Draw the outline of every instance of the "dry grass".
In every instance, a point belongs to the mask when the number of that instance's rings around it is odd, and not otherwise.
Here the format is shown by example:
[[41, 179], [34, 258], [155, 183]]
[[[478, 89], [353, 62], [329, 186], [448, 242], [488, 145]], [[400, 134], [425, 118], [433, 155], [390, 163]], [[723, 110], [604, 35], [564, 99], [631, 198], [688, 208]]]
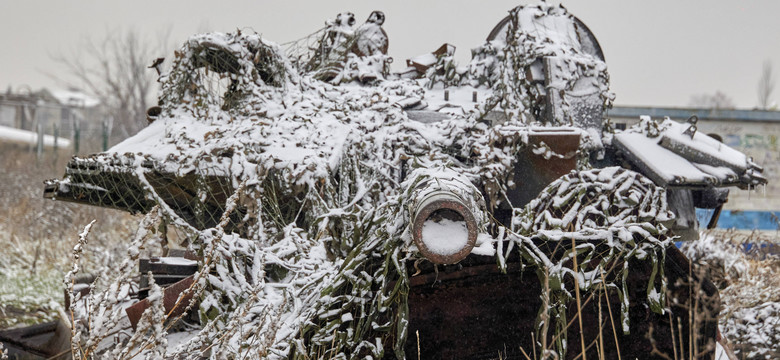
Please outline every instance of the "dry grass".
[[706, 270], [720, 289], [720, 295], [723, 308], [720, 313], [719, 323], [721, 332], [732, 345], [739, 359], [773, 359], [780, 358], [780, 304], [780, 257], [755, 252], [746, 254], [741, 248], [745, 243], [780, 243], [780, 234], [776, 232], [759, 232], [715, 230], [704, 234], [700, 241], [687, 245], [686, 254]]
[[48, 153], [40, 160], [36, 158], [36, 154], [27, 147], [0, 145], [0, 246], [3, 250], [0, 260], [0, 329], [22, 323], [30, 324], [53, 319], [54, 309], [63, 302], [63, 290], [62, 279], [71, 262], [72, 247], [81, 228], [93, 219], [97, 219], [95, 235], [83, 261], [86, 272], [95, 271], [110, 263], [125, 240], [129, 238], [137, 220], [129, 214], [112, 210], [43, 199], [43, 180], [62, 176], [70, 154], [62, 151], [58, 154]]

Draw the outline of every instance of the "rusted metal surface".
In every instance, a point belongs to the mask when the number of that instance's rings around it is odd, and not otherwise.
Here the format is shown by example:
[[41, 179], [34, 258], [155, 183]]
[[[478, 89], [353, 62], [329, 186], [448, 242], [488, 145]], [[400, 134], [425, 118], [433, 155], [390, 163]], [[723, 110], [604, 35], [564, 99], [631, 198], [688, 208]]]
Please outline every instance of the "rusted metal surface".
[[[177, 305], [178, 296], [193, 285], [194, 276], [190, 276], [170, 286], [163, 289], [163, 306], [168, 319], [182, 315], [187, 307], [193, 299], [191, 294], [186, 295]], [[127, 315], [134, 330], [135, 330], [140, 319], [146, 309], [150, 307], [149, 299], [144, 299], [125, 309]]]
[[[517, 156], [517, 161], [513, 178], [515, 187], [508, 192], [508, 196], [513, 207], [520, 208], [532, 200], [548, 185], [560, 177], [575, 169], [576, 165], [580, 136], [577, 131], [546, 131], [542, 133], [529, 133], [529, 144]], [[547, 147], [555, 154], [546, 159], [544, 153], [535, 153], [534, 149], [540, 149]]]
[[[419, 59], [428, 59], [424, 56], [419, 56], [411, 59], [407, 59], [406, 62], [407, 66], [414, 68], [418, 76], [425, 74], [428, 69], [435, 64], [435, 61], [432, 63], [428, 61], [422, 61]], [[456, 47], [447, 43], [445, 43], [429, 54], [433, 54], [433, 59], [437, 59], [442, 56], [448, 53], [454, 53]]]
[[[532, 356], [535, 340], [539, 342], [535, 321], [543, 305], [540, 295], [544, 292], [534, 267], [522, 267], [518, 258], [514, 258], [508, 265], [506, 274], [500, 272], [491, 257], [471, 255], [450, 271], [431, 268], [423, 269], [423, 274], [410, 277], [409, 310], [409, 335], [405, 350], [408, 358], [417, 358], [418, 350], [421, 359], [525, 359], [524, 351]], [[630, 333], [625, 335], [621, 328], [620, 300], [616, 292], [610, 290], [606, 298], [603, 292], [595, 291], [583, 294], [581, 310], [583, 323], [588, 325], [582, 331], [588, 358], [599, 358], [596, 345], [600, 330], [605, 352], [603, 359], [618, 359], [618, 347], [621, 358], [664, 359], [663, 354], [672, 357], [675, 351], [687, 354], [691, 350], [690, 339], [694, 339], [695, 349], [702, 355], [697, 359], [714, 359], [714, 351], [707, 353], [708, 346], [713, 345], [717, 335], [717, 314], [721, 307], [716, 288], [707, 280], [698, 280], [690, 271], [690, 262], [674, 246], [667, 250], [665, 270], [669, 285], [670, 313], [658, 314], [651, 311], [646, 303], [647, 285], [652, 268], [648, 262], [635, 260], [629, 262], [628, 292]], [[566, 359], [575, 359], [581, 356], [579, 328], [575, 325], [569, 326], [565, 336], [569, 339]], [[574, 324], [578, 314], [576, 300], [566, 303], [568, 323]], [[551, 244], [541, 247], [555, 258], [558, 250]], [[608, 300], [616, 330], [609, 320]], [[616, 273], [609, 273], [606, 278], [613, 279]], [[549, 345], [554, 339], [548, 338]]]
[[[421, 359], [497, 359], [500, 353], [503, 360], [520, 358], [519, 345], [532, 352], [530, 335], [535, 332], [534, 323], [541, 303], [539, 299], [541, 288], [535, 274], [529, 273], [524, 276], [515, 269], [511, 269], [506, 275], [491, 271], [483, 271], [491, 265], [487, 265], [467, 274], [451, 274], [430, 282], [425, 281], [411, 287], [409, 295], [409, 326], [405, 352], [408, 358], [417, 358], [418, 346]], [[412, 283], [420, 282], [413, 276]], [[435, 278], [435, 274], [425, 279]]]
[[[148, 296], [150, 280], [150, 272], [156, 284], [164, 287], [176, 283], [197, 272], [198, 268], [194, 254], [184, 251], [174, 249], [170, 252], [179, 256], [165, 257], [152, 257], [148, 259], [139, 259], [139, 266], [140, 277], [139, 281], [138, 298], [140, 300]], [[185, 260], [192, 260], [192, 263], [181, 262]], [[171, 259], [175, 260], [172, 263]]]
[[[481, 276], [486, 275], [490, 276], [504, 273], [493, 263], [490, 264], [475, 265], [464, 267], [455, 271], [449, 272], [444, 271], [430, 272], [414, 276], [410, 278], [410, 286], [422, 286], [428, 284], [428, 285], [446, 281], [463, 279], [475, 276]], [[520, 265], [516, 263], [507, 264], [507, 272], [516, 272], [520, 271]]]
[[0, 331], [0, 341], [9, 352], [9, 359], [70, 359], [70, 330], [66, 324], [59, 321], [55, 321], [9, 330]]
[[[478, 225], [471, 209], [466, 206], [464, 201], [455, 194], [445, 190], [437, 190], [427, 195], [425, 199], [422, 199], [414, 213], [412, 220], [412, 230], [413, 240], [422, 254], [429, 260], [438, 264], [454, 264], [466, 257], [471, 251], [476, 243], [478, 231]], [[437, 253], [429, 249], [423, 237], [423, 230], [424, 224], [445, 209], [450, 210], [460, 216], [460, 219], [451, 219], [464, 221], [468, 232], [468, 239], [465, 246], [459, 251], [453, 254], [446, 255]]]

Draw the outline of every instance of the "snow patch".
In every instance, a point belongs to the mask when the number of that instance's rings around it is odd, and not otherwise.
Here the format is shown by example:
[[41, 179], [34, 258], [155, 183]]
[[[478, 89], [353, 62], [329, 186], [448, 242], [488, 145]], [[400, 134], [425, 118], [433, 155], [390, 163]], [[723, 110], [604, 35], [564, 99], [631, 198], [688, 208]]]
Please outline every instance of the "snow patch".
[[[4, 126], [0, 126], [0, 142], [6, 142], [22, 144], [36, 145], [38, 141], [38, 134], [35, 132], [13, 128]], [[70, 140], [64, 138], [56, 137], [49, 135], [43, 135], [43, 146], [49, 148], [55, 146], [55, 141], [58, 147], [69, 147], [71, 144]]]
[[432, 252], [443, 256], [455, 254], [467, 246], [468, 238], [468, 229], [465, 221], [455, 221], [444, 218], [438, 221], [429, 219], [424, 222], [422, 233], [422, 239], [428, 249]]

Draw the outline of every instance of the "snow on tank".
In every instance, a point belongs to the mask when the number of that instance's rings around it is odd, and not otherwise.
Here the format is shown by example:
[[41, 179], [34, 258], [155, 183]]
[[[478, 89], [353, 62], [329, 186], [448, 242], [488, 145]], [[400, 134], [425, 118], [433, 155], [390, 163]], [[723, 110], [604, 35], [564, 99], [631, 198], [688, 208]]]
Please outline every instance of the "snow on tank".
[[[700, 157], [705, 140], [681, 141], [674, 122], [664, 126], [661, 145], [648, 140], [681, 165], [670, 170], [651, 160], [632, 163], [644, 175], [620, 167], [637, 149], [620, 148], [624, 137], [652, 138], [640, 131], [615, 134], [603, 123], [614, 98], [600, 45], [587, 28], [562, 7], [545, 4], [516, 7], [497, 25], [485, 43], [472, 50], [472, 61], [462, 66], [455, 64], [450, 44], [409, 62], [410, 68], [398, 74], [390, 73], [387, 38], [365, 39], [368, 34], [385, 36], [382, 12], [374, 12], [365, 24], [357, 27], [354, 14], [342, 13], [308, 38], [281, 47], [253, 33], [215, 33], [192, 36], [175, 54], [170, 70], [162, 73], [159, 107], [149, 112], [150, 126], [103, 153], [71, 159], [63, 179], [46, 182], [45, 197], [145, 213], [144, 230], [171, 224], [185, 234], [190, 249], [202, 258], [187, 295], [198, 299], [203, 329], [177, 355], [202, 356], [197, 349], [212, 348], [211, 357], [227, 356], [245, 345], [270, 358], [379, 358], [416, 353], [411, 335], [422, 328], [424, 357], [491, 356], [507, 342], [563, 356], [576, 345], [559, 341], [543, 349], [526, 334], [562, 339], [575, 327], [550, 326], [550, 319], [564, 320], [580, 291], [593, 293], [606, 286], [612, 294], [624, 354], [641, 357], [649, 344], [641, 326], [662, 324], [672, 309], [686, 335], [697, 331], [703, 342], [714, 337], [713, 318], [695, 328], [687, 328], [688, 311], [666, 303], [666, 293], [688, 294], [687, 261], [670, 245], [674, 235], [669, 228], [675, 214], [664, 188], [680, 176], [678, 169], [696, 173], [704, 184], [721, 186], [760, 180], [761, 169], [723, 146]], [[493, 295], [512, 316], [498, 316], [499, 326], [477, 320], [494, 315], [495, 305], [483, 306]], [[438, 322], [457, 318], [437, 315], [445, 309], [471, 320], [467, 325], [438, 326]], [[428, 292], [443, 279], [453, 280], [440, 296]], [[474, 331], [454, 344], [447, 332]], [[136, 253], [146, 239], [140, 235], [130, 246]], [[677, 349], [665, 338], [657, 346]], [[454, 297], [467, 302], [448, 308]], [[520, 286], [508, 287], [501, 284], [518, 279]], [[514, 321], [525, 313], [537, 318]], [[469, 300], [468, 290], [481, 294]]]

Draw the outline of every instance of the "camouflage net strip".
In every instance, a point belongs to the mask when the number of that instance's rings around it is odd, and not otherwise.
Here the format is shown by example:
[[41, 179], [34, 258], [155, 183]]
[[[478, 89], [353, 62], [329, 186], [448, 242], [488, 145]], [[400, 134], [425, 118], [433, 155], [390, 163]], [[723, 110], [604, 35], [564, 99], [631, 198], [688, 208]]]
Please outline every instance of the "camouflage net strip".
[[[549, 337], [557, 339], [556, 347], [559, 355], [564, 358], [566, 350], [566, 302], [574, 299], [574, 289], [566, 287], [567, 277], [583, 291], [594, 291], [601, 287], [609, 288], [617, 292], [621, 302], [621, 323], [624, 334], [629, 332], [629, 305], [627, 281], [629, 273], [629, 261], [633, 259], [650, 262], [652, 269], [646, 291], [648, 303], [652, 311], [662, 314], [666, 305], [666, 281], [664, 275], [666, 249], [672, 242], [666, 226], [675, 218], [667, 207], [665, 191], [640, 174], [626, 169], [613, 167], [571, 173], [555, 181], [524, 209], [516, 209], [512, 227], [516, 232], [509, 232], [498, 242], [509, 241], [505, 251], [498, 254], [500, 266], [504, 266], [503, 262], [516, 245], [523, 260], [537, 267], [537, 275], [547, 291], [542, 297], [549, 306], [540, 310], [537, 326], [538, 339]], [[578, 258], [576, 272], [572, 262], [574, 255]], [[540, 249], [556, 249], [551, 252]], [[605, 285], [604, 279], [610, 279]], [[553, 331], [552, 336], [546, 331]]]

